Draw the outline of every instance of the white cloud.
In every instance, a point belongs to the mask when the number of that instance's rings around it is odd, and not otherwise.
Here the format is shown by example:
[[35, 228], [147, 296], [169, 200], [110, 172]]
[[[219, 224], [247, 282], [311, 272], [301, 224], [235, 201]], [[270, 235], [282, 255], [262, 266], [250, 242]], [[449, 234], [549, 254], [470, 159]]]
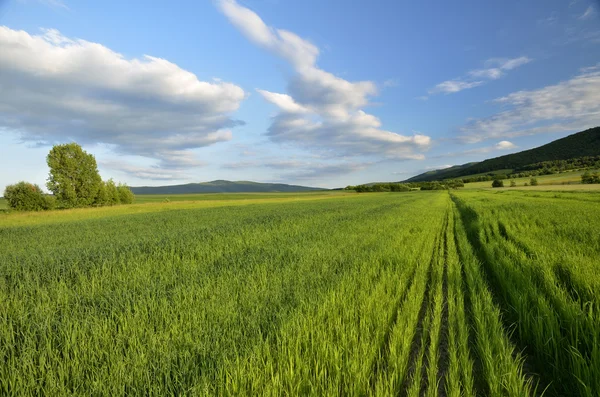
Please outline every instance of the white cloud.
[[425, 167], [424, 171], [425, 170], [438, 170], [445, 169], [453, 167], [453, 165], [447, 164], [446, 165], [434, 166]]
[[234, 0], [220, 0], [218, 3], [221, 10], [234, 26], [238, 28], [249, 40], [289, 62], [295, 73], [288, 83], [288, 94], [282, 94], [259, 90], [260, 95], [279, 108], [279, 114], [275, 116], [267, 134], [272, 141], [300, 145], [311, 150], [326, 151], [333, 156], [360, 155], [368, 156], [381, 155], [398, 158], [424, 158], [414, 150], [427, 148], [431, 138], [422, 135], [404, 136], [393, 132], [382, 130], [380, 120], [374, 116], [366, 113], [361, 109], [369, 105], [369, 97], [377, 94], [377, 88], [373, 82], [369, 81], [350, 82], [318, 68], [315, 64], [320, 51], [315, 45], [291, 32], [267, 26], [257, 14], [239, 4]]
[[295, 102], [291, 96], [285, 94], [273, 93], [268, 91], [257, 89], [258, 92], [268, 101], [274, 104], [278, 107], [284, 112], [289, 113], [308, 113], [309, 111], [307, 108]]
[[509, 138], [543, 133], [576, 131], [600, 125], [600, 71], [594, 68], [584, 68], [580, 74], [568, 80], [536, 90], [515, 92], [504, 97], [496, 99], [495, 102], [509, 108], [487, 118], [472, 120], [462, 128], [461, 141], [473, 143], [489, 139]]
[[141, 166], [118, 160], [112, 159], [114, 160], [100, 161], [99, 166], [118, 171], [140, 179], [156, 180], [160, 181], [177, 180], [183, 180], [188, 179], [192, 176], [182, 169], [167, 169], [154, 166]]
[[504, 140], [499, 142], [495, 145], [495, 149], [500, 150], [506, 150], [516, 148], [516, 145], [509, 141]]
[[230, 128], [239, 123], [228, 116], [239, 107], [246, 94], [241, 88], [231, 83], [200, 81], [197, 76], [164, 59], [146, 55], [139, 59], [128, 59], [101, 44], [65, 37], [58, 30], [48, 29], [38, 36], [0, 26], [0, 84], [2, 91], [0, 98], [0, 129], [18, 133], [23, 141], [45, 144], [74, 140], [82, 144], [105, 143], [118, 153], [138, 155], [154, 159], [159, 167], [176, 169], [197, 166], [198, 162], [190, 150], [232, 139]]
[[582, 20], [591, 18], [595, 13], [594, 7], [590, 5], [586, 10], [579, 18], [579, 19], [583, 19]]
[[525, 56], [521, 56], [513, 59], [499, 58], [493, 58], [486, 61], [485, 64], [486, 68], [473, 70], [469, 71], [465, 77], [445, 81], [437, 85], [427, 93], [432, 94], [444, 93], [449, 94], [459, 92], [463, 90], [473, 88], [485, 84], [487, 80], [495, 80], [504, 76], [506, 72], [528, 63], [533, 60]]
[[[509, 141], [504, 140], [497, 143], [493, 145], [476, 148], [458, 152], [451, 152], [432, 157], [435, 158], [448, 158], [477, 155], [484, 154], [496, 151], [509, 150], [519, 148], [515, 144]], [[439, 167], [433, 167], [434, 169], [449, 168], [445, 166]]]
[[468, 82], [457, 80], [449, 80], [441, 83], [435, 86], [435, 88], [429, 91], [429, 94], [442, 93], [455, 93], [467, 89], [473, 88], [481, 85], [485, 82], [481, 81]]

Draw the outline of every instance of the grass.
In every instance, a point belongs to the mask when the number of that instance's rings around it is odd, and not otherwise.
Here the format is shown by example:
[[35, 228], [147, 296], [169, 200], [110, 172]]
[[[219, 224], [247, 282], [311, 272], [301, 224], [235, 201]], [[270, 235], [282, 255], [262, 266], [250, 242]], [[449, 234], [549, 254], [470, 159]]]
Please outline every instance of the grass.
[[570, 395], [592, 396], [600, 387], [600, 339], [598, 258], [600, 254], [600, 196], [590, 192], [552, 192], [504, 189], [367, 194], [340, 192], [280, 194], [191, 195], [164, 204], [164, 197], [152, 196], [153, 202], [123, 206], [0, 216], [0, 357], [0, 395], [330, 395], [489, 396]]
[[[505, 188], [512, 189], [529, 189], [533, 190], [537, 189], [568, 190], [600, 190], [600, 185], [581, 185], [581, 175], [586, 171], [569, 171], [563, 173], [539, 176], [535, 177], [538, 180], [539, 186], [524, 186], [527, 182], [529, 185], [531, 177], [508, 179], [504, 180]], [[492, 181], [485, 181], [483, 182], [474, 182], [465, 184], [465, 189], [486, 189], [491, 188]], [[510, 181], [515, 181], [517, 187], [510, 188]]]
[[333, 195], [339, 195], [345, 193], [338, 191], [315, 191], [311, 192], [291, 193], [213, 193], [191, 194], [182, 194], [166, 195], [160, 194], [140, 195], [136, 195], [136, 203], [140, 204], [147, 203], [165, 203], [179, 201], [220, 201], [270, 199], [293, 198], [308, 197], [315, 196], [319, 197]]
[[269, 203], [279, 203], [301, 201], [308, 201], [328, 199], [353, 199], [358, 196], [352, 193], [344, 192], [327, 192], [311, 193], [287, 194], [229, 194], [225, 195], [217, 194], [186, 195], [179, 200], [174, 200], [166, 202], [162, 199], [148, 202], [144, 202], [144, 196], [138, 201], [132, 205], [123, 205], [110, 207], [80, 208], [39, 212], [20, 212], [0, 213], [0, 227], [24, 225], [56, 223], [134, 215], [139, 214], [161, 212], [168, 212], [178, 210], [210, 208], [228, 206], [242, 206]]

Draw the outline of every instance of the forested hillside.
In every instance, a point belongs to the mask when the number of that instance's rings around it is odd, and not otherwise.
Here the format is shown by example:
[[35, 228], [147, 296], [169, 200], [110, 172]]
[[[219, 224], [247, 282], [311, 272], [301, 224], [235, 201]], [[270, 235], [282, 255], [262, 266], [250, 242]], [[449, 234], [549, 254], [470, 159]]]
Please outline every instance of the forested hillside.
[[467, 164], [433, 172], [429, 172], [418, 175], [407, 180], [406, 182], [428, 181], [449, 179], [501, 170], [510, 170], [517, 171], [523, 169], [529, 169], [528, 165], [539, 163], [560, 160], [565, 160], [589, 156], [589, 157], [600, 156], [600, 127], [595, 127], [554, 141], [540, 147], [490, 159], [480, 162]]

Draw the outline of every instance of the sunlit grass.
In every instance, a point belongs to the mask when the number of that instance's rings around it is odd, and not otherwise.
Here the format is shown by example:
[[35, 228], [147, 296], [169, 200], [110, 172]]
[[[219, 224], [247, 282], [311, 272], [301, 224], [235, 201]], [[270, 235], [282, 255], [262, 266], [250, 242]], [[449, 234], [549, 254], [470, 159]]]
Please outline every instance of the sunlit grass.
[[600, 281], [598, 276], [600, 197], [593, 193], [467, 190], [400, 193], [362, 194], [338, 192], [264, 195], [214, 195], [186, 200], [40, 213], [13, 213], [0, 216], [0, 395], [324, 395], [379, 396], [384, 395], [515, 396], [536, 395], [547, 387], [546, 395], [593, 395], [600, 387], [600, 324], [598, 320]]

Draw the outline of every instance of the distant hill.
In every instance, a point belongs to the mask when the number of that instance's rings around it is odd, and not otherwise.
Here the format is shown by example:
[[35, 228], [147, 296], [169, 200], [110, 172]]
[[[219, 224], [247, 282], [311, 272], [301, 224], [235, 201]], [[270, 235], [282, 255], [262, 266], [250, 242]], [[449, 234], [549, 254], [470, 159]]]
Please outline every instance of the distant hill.
[[545, 161], [564, 160], [587, 156], [596, 156], [600, 155], [600, 127], [595, 127], [554, 141], [540, 147], [490, 159], [475, 163], [470, 163], [440, 170], [430, 171], [416, 176], [406, 180], [405, 182], [419, 182], [458, 178], [477, 174], [486, 173], [502, 170], [515, 170], [533, 164]]
[[326, 189], [284, 184], [264, 183], [260, 183], [248, 181], [236, 181], [216, 180], [209, 182], [184, 184], [182, 185], [158, 186], [130, 187], [134, 194], [186, 194], [209, 193], [239, 193], [262, 192], [301, 192], [322, 190]]
[[406, 180], [405, 182], [415, 182], [424, 181], [441, 180], [451, 178], [451, 177], [445, 175], [454, 175], [464, 169], [466, 169], [478, 163], [476, 162], [471, 162], [461, 165], [457, 165], [443, 169], [433, 170], [424, 173], [413, 177]]

